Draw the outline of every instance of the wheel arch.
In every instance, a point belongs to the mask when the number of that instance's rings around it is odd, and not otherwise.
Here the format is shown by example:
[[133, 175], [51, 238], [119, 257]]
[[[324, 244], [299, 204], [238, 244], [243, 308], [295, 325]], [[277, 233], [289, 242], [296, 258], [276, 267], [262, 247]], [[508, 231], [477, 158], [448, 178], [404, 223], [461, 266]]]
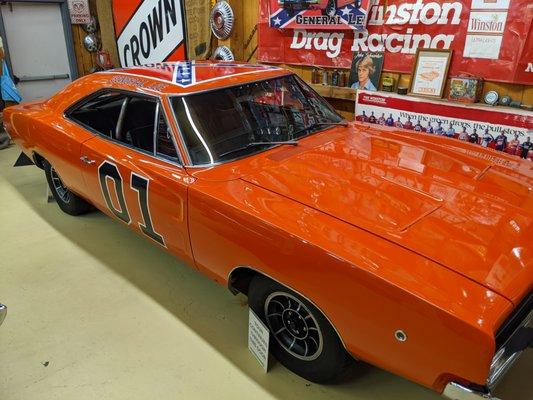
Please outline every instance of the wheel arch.
[[296, 289], [265, 273], [251, 266], [237, 266], [232, 269], [228, 275], [228, 288], [234, 295], [241, 293], [247, 296], [250, 283], [255, 276], [260, 275], [272, 280], [288, 288], [293, 291], [313, 305], [324, 317], [330, 324], [333, 328], [347, 353], [348, 354], [355, 359], [357, 358], [352, 353], [348, 351], [345, 341], [334, 323], [322, 309], [321, 307], [308, 297]]
[[39, 168], [43, 170], [45, 169], [45, 162], [47, 162], [47, 160], [41, 155], [37, 152], [33, 151], [32, 154], [32, 159], [35, 165]]

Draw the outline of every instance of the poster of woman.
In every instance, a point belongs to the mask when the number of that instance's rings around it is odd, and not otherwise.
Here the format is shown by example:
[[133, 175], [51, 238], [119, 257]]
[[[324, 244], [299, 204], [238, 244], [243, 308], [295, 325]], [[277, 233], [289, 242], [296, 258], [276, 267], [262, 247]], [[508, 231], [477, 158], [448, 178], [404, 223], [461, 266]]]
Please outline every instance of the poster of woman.
[[349, 86], [354, 89], [358, 89], [376, 91], [379, 86], [380, 77], [383, 65], [384, 52], [355, 52], [353, 57], [351, 70], [349, 80]]

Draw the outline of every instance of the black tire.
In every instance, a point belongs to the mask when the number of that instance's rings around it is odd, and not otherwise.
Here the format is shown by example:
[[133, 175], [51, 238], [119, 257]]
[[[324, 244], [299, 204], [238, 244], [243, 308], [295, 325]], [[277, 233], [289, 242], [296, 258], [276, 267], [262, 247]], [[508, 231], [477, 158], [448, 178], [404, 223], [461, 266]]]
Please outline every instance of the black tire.
[[93, 210], [93, 206], [66, 188], [61, 181], [59, 176], [49, 162], [45, 161], [43, 163], [46, 177], [49, 187], [55, 200], [63, 212], [75, 216], [87, 213]]
[[7, 148], [10, 144], [10, 138], [6, 132], [0, 132], [0, 150]]
[[[249, 306], [270, 330], [270, 350], [274, 357], [287, 368], [298, 375], [312, 382], [319, 383], [332, 383], [338, 379], [353, 360], [345, 350], [341, 341], [333, 327], [320, 311], [312, 304], [293, 291], [278, 283], [261, 275], [256, 275], [252, 280], [249, 287], [248, 296]], [[286, 300], [289, 305], [281, 314], [286, 316], [278, 316], [280, 305]], [[273, 330], [279, 328], [285, 330], [276, 336]], [[288, 350], [288, 342], [293, 344], [292, 350]], [[293, 342], [289, 340], [295, 337], [292, 333], [299, 337]], [[313, 330], [313, 324], [317, 325], [318, 331]], [[267, 307], [270, 317], [267, 318]]]

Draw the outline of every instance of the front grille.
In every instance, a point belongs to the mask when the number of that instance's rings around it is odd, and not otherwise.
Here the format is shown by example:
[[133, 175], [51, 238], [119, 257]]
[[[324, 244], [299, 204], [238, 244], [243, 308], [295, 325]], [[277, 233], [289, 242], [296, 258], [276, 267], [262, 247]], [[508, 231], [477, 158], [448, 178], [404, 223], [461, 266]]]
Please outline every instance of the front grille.
[[530, 292], [519, 304], [507, 320], [503, 324], [498, 331], [496, 335], [496, 350], [500, 349], [504, 345], [507, 340], [516, 330], [522, 322], [527, 316], [533, 308], [533, 292]]

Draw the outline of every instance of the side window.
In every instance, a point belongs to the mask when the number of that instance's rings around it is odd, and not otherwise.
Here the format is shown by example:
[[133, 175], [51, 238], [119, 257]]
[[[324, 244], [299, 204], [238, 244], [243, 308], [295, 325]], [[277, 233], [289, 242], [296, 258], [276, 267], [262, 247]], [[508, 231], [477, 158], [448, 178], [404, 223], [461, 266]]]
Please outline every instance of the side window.
[[172, 133], [168, 125], [163, 112], [159, 107], [158, 112], [156, 131], [157, 154], [164, 157], [169, 158], [173, 160], [178, 160], [178, 156], [176, 148], [172, 139]]
[[119, 118], [117, 133], [115, 139], [129, 145], [149, 153], [154, 154], [154, 131], [157, 103], [155, 99], [138, 96], [130, 96], [126, 101], [124, 105], [123, 110]]
[[114, 138], [116, 134], [118, 120], [121, 111], [122, 105], [127, 96], [123, 93], [110, 91], [102, 94], [85, 102], [80, 106], [68, 113], [69, 118], [103, 135]]
[[172, 134], [165, 118], [164, 112], [159, 110], [158, 103], [155, 98], [114, 91], [106, 91], [84, 102], [80, 106], [68, 111], [68, 118], [100, 134], [121, 142], [127, 145], [151, 154], [155, 154], [175, 161], [179, 159], [177, 151], [172, 138]]

